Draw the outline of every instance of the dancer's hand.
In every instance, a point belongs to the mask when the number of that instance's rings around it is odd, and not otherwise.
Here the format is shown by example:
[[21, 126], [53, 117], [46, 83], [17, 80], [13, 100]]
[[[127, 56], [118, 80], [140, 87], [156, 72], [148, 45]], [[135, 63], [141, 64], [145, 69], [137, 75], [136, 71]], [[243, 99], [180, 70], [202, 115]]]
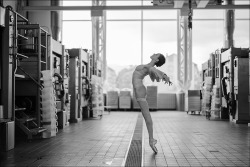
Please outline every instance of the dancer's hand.
[[[173, 84], [170, 80], [169, 83], [168, 81], [169, 86]], [[166, 83], [166, 82], [165, 81], [165, 83]]]
[[165, 74], [163, 77], [163, 81], [164, 79], [166, 85], [166, 83], [169, 84], [169, 86], [172, 85], [172, 82], [171, 82], [169, 77]]

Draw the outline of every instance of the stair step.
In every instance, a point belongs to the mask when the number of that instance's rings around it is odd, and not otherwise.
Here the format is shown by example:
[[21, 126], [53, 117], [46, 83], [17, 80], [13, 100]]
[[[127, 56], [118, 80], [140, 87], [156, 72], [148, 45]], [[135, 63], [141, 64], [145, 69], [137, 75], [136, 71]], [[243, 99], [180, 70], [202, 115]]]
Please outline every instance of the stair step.
[[20, 74], [15, 74], [15, 77], [18, 78], [25, 78], [25, 76]]
[[17, 53], [17, 56], [20, 58], [27, 58], [25, 59], [29, 58], [29, 57], [20, 53]]
[[32, 135], [36, 135], [37, 134], [45, 131], [48, 130], [42, 127], [40, 127], [38, 128], [30, 129], [30, 133], [31, 131]]
[[23, 123], [33, 121], [37, 119], [35, 118], [21, 118], [19, 119], [18, 120], [18, 121]]
[[15, 108], [15, 111], [22, 111], [26, 110], [26, 108]]

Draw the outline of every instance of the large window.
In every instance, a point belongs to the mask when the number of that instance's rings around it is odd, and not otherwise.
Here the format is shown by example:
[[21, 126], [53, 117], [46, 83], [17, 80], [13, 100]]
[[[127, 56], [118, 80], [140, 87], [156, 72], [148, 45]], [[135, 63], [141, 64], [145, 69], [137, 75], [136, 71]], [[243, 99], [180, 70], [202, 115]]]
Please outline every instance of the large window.
[[107, 60], [108, 64], [113, 65], [122, 65], [120, 66], [131, 65], [140, 64], [141, 46], [141, 35], [140, 22], [136, 21], [108, 21], [107, 24]]
[[[62, 35], [63, 43], [66, 47], [67, 48], [76, 48], [91, 49], [92, 47], [92, 25], [91, 20], [90, 11], [64, 11], [63, 14], [63, 31]], [[67, 0], [63, 1], [63, 6], [91, 6], [92, 2], [90, 1], [68, 1]]]
[[63, 37], [63, 43], [66, 47], [67, 48], [74, 48], [91, 49], [92, 47], [92, 26], [90, 21], [81, 22], [77, 21], [65, 21], [63, 24], [63, 34], [62, 39]]
[[250, 32], [249, 34], [250, 24], [250, 10], [235, 10], [235, 19], [236, 17], [235, 26], [234, 37], [235, 45], [236, 47], [249, 48], [250, 46], [250, 41], [249, 43], [250, 37]]
[[209, 59], [210, 53], [211, 53], [220, 48], [223, 48], [224, 44], [224, 31], [223, 27], [224, 25], [223, 21], [194, 21], [193, 24], [192, 43], [192, 48], [193, 62], [197, 64], [200, 70], [201, 68], [202, 63], [203, 63]]
[[[121, 69], [130, 65], [134, 66], [143, 63], [148, 63], [150, 60], [150, 55], [154, 53], [162, 53], [169, 56], [167, 61], [173, 61], [173, 63], [167, 66], [176, 64], [177, 44], [177, 10], [121, 10], [119, 11], [111, 10], [106, 12], [106, 54], [108, 66], [114, 69], [118, 73]], [[224, 47], [225, 33], [225, 25], [224, 21], [225, 15], [224, 10], [194, 10], [193, 15], [192, 42], [192, 46], [193, 62], [197, 64], [199, 70], [201, 70], [201, 64], [208, 60], [210, 54], [216, 50]], [[92, 25], [90, 11], [66, 11], [63, 15], [63, 43], [67, 48], [82, 47], [80, 48], [92, 49]], [[235, 10], [235, 22], [234, 39], [235, 47], [248, 48], [250, 35], [249, 32], [249, 10], [243, 9], [245, 10]], [[120, 6], [124, 5], [128, 6], [151, 5], [151, 1], [136, 1], [138, 0], [124, 1], [108, 0], [106, 2], [108, 6]], [[64, 5], [81, 6], [90, 6], [92, 5], [91, 1], [73, 1], [64, 1]], [[172, 70], [174, 71], [177, 65], [174, 66], [168, 70], [166, 66], [159, 68], [162, 70], [168, 72]], [[157, 84], [160, 85], [160, 92], [167, 89], [165, 85]], [[146, 84], [148, 85], [152, 84], [150, 80], [146, 79]], [[238, 4], [247, 4], [244, 2], [237, 1]], [[175, 79], [177, 77], [171, 76]]]
[[250, 40], [249, 28], [250, 30], [249, 21], [248, 22], [246, 21], [242, 21], [238, 20], [235, 22], [235, 26], [234, 39], [235, 47], [248, 48], [250, 47], [249, 38]]
[[168, 21], [175, 20], [176, 20], [177, 14], [177, 10], [147, 10], [143, 11], [143, 19], [147, 20], [150, 19], [158, 20], [163, 19], [166, 21], [168, 20], [165, 19], [169, 19]]
[[142, 4], [141, 0], [106, 0], [106, 5], [109, 6], [138, 6]]
[[[195, 10], [193, 15], [193, 41], [192, 39], [193, 45], [193, 62], [197, 63], [200, 70], [201, 68], [201, 64], [208, 60], [210, 53], [211, 53], [218, 49], [225, 47], [224, 40], [225, 42], [225, 21], [224, 23], [225, 14], [224, 10]], [[249, 10], [235, 10], [235, 18], [234, 41], [234, 47], [249, 48]]]
[[177, 52], [177, 25], [176, 21], [144, 21], [143, 26], [143, 63], [148, 63], [150, 60], [150, 56], [154, 53], [161, 53], [165, 55], [176, 54]]
[[116, 20], [117, 21], [128, 20], [132, 21], [130, 20], [136, 20], [141, 19], [141, 12], [139, 11], [130, 11], [124, 10], [126, 11], [109, 11], [106, 13], [106, 17], [108, 21], [112, 20], [112, 21]]

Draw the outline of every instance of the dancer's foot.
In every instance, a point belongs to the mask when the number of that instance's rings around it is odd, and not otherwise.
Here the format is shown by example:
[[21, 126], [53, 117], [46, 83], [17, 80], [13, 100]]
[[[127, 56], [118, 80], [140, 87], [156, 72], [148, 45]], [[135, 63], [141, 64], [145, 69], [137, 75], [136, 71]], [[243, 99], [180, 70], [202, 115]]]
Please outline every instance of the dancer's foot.
[[151, 140], [149, 140], [149, 144], [152, 149], [155, 153], [156, 155], [158, 152], [158, 151], [155, 145], [156, 145], [157, 141], [158, 140], [153, 139]]

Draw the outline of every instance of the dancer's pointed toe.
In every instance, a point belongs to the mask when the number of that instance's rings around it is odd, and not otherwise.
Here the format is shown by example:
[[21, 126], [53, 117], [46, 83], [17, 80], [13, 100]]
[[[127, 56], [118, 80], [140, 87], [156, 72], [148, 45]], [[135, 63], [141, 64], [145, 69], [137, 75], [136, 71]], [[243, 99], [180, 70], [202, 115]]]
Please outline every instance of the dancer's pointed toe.
[[158, 151], [155, 145], [156, 145], [157, 141], [158, 140], [152, 139], [154, 140], [150, 140], [149, 143], [150, 146], [156, 155], [158, 152]]

